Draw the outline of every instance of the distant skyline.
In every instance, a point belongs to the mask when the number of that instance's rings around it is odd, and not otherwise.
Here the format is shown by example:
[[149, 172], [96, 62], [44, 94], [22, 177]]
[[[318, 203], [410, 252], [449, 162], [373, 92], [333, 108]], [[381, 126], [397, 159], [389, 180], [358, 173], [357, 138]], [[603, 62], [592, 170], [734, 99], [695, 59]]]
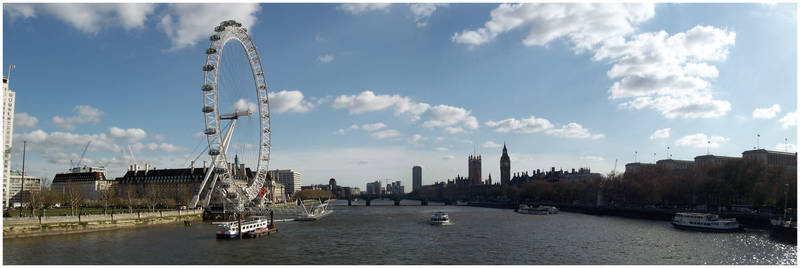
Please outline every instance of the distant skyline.
[[[3, 76], [13, 64], [9, 87], [17, 93], [12, 169], [21, 169], [23, 140], [28, 142], [26, 173], [48, 179], [69, 168], [70, 160], [78, 160], [87, 141], [93, 141], [84, 161], [105, 164], [111, 178], [120, 177], [133, 161], [129, 146], [140, 166], [148, 163], [157, 168], [184, 168], [204, 149], [201, 91], [205, 53], [214, 25], [231, 18], [243, 23], [258, 48], [269, 86], [272, 117], [272, 149], [270, 169], [292, 169], [302, 173], [302, 185], [325, 184], [333, 176], [339, 185], [362, 187], [375, 180], [399, 181], [411, 189], [413, 165], [423, 166], [423, 185], [467, 175], [467, 156], [474, 152], [482, 155], [482, 177], [499, 181], [502, 144], [507, 143], [513, 173], [538, 169], [587, 167], [605, 175], [615, 167], [618, 172], [637, 155], [640, 163], [667, 158], [690, 160], [709, 151], [715, 155], [738, 156], [757, 145], [770, 150], [797, 152], [797, 4], [258, 4], [50, 4], [3, 3]], [[246, 65], [231, 54], [225, 70], [233, 70], [233, 84], [247, 85]], [[242, 142], [233, 145], [247, 164], [248, 135], [243, 133]], [[243, 118], [240, 130], [252, 130], [254, 122]], [[224, 100], [230, 104], [250, 96], [233, 95]], [[209, 156], [201, 155], [196, 166]]]

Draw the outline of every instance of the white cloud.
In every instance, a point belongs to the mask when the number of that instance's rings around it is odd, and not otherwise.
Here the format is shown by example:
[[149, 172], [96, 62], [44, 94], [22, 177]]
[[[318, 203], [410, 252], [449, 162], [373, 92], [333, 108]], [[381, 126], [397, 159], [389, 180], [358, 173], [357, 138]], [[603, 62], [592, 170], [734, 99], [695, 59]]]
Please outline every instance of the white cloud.
[[322, 55], [318, 56], [318, 61], [322, 63], [328, 63], [334, 60], [334, 56], [333, 55], [325, 54], [327, 55]]
[[340, 129], [336, 131], [332, 134], [339, 135], [343, 135], [345, 134], [345, 130], [344, 129]]
[[523, 40], [523, 44], [530, 46], [536, 45], [543, 46], [553, 40], [565, 37], [580, 51], [592, 48], [603, 41], [618, 36], [626, 35], [634, 31], [634, 25], [646, 21], [654, 16], [654, 6], [650, 4], [626, 4], [614, 3], [592, 4], [587, 3], [571, 4], [527, 3], [523, 4], [501, 4], [491, 12], [491, 20], [486, 22], [484, 27], [474, 30], [466, 30], [459, 33], [454, 33], [451, 39], [455, 42], [476, 46], [491, 42], [500, 34], [518, 28], [527, 27], [531, 29], [529, 35]]
[[119, 25], [127, 30], [143, 28], [147, 17], [155, 10], [155, 5], [150, 3], [125, 3], [121, 4], [111, 3], [46, 3], [44, 4], [26, 4], [4, 5], [8, 10], [9, 16], [13, 19], [20, 17], [24, 19], [32, 17], [36, 17], [39, 12], [47, 14], [67, 23], [78, 30], [91, 34], [97, 34], [104, 27], [108, 27], [112, 25]]
[[434, 139], [437, 141], [441, 141], [445, 140], [445, 137], [439, 136], [438, 136]]
[[492, 141], [487, 141], [483, 144], [483, 148], [500, 148], [502, 145], [496, 143]]
[[13, 123], [15, 128], [33, 128], [37, 126], [38, 120], [35, 116], [32, 116], [26, 113], [15, 113], [14, 117], [14, 121]]
[[478, 128], [478, 123], [476, 118], [470, 115], [472, 110], [467, 110], [463, 108], [444, 105], [438, 105], [430, 108], [430, 120], [423, 122], [422, 126], [427, 128], [434, 127], [440, 127], [451, 126], [462, 123], [464, 128], [473, 130]]
[[78, 105], [73, 108], [73, 110], [77, 114], [75, 116], [66, 118], [59, 116], [54, 116], [51, 121], [58, 126], [64, 129], [69, 130], [75, 130], [75, 124], [85, 124], [90, 123], [97, 124], [100, 120], [100, 116], [104, 113], [97, 109], [87, 105]]
[[603, 157], [597, 156], [581, 156], [580, 158], [581, 160], [594, 161], [603, 161], [604, 159]]
[[258, 112], [258, 108], [257, 104], [247, 99], [242, 98], [236, 101], [233, 106], [235, 111], [236, 112], [240, 112], [249, 111], [252, 113], [257, 114]]
[[154, 134], [153, 137], [155, 139], [161, 141], [159, 140], [163, 140], [167, 137], [165, 135], [161, 134]]
[[366, 131], [373, 131], [388, 127], [384, 124], [385, 123], [379, 122], [377, 123], [369, 124], [365, 124], [361, 126], [361, 130], [362, 129]]
[[359, 15], [367, 12], [376, 11], [388, 11], [391, 4], [389, 3], [347, 3], [338, 5], [336, 10], [342, 10], [354, 15]]
[[420, 28], [428, 26], [428, 20], [436, 10], [439, 7], [445, 7], [449, 4], [433, 3], [416, 3], [410, 5], [410, 9], [414, 15], [414, 19], [417, 27]]
[[13, 21], [19, 18], [25, 19], [37, 16], [33, 5], [25, 3], [4, 3], [3, 8], [7, 14], [8, 17]]
[[571, 138], [578, 138], [582, 139], [586, 138], [595, 139], [600, 139], [605, 136], [602, 134], [591, 134], [587, 129], [583, 128], [580, 124], [572, 122], [557, 129], [550, 129], [546, 130], [546, 133], [560, 137]]
[[659, 139], [664, 138], [668, 138], [670, 135], [670, 128], [663, 128], [665, 129], [661, 129], [654, 131], [654, 132], [650, 137], [651, 140]]
[[437, 147], [436, 150], [439, 151], [449, 151], [449, 148], [443, 147]]
[[410, 143], [414, 143], [420, 141], [427, 140], [428, 138], [423, 136], [419, 134], [414, 134], [409, 140]]
[[48, 133], [40, 129], [38, 129], [31, 132], [14, 134], [14, 147], [22, 148], [22, 141], [28, 142], [30, 148], [46, 154], [49, 153], [62, 152], [70, 148], [73, 150], [82, 150], [90, 140], [92, 142], [88, 150], [92, 152], [100, 150], [114, 152], [121, 152], [121, 147], [114, 143], [114, 139], [105, 133], [95, 134], [78, 134], [59, 131]]
[[348, 110], [350, 114], [358, 114], [368, 112], [378, 111], [393, 107], [395, 111], [395, 115], [407, 114], [414, 120], [418, 120], [423, 113], [429, 109], [430, 105], [426, 103], [413, 102], [410, 98], [397, 95], [376, 95], [371, 91], [364, 91], [357, 95], [342, 95], [336, 98], [333, 103], [333, 108], [339, 109], [344, 108]]
[[354, 124], [349, 128], [354, 129], [359, 129], [359, 126], [356, 124]]
[[150, 143], [146, 145], [147, 149], [151, 151], [174, 152], [182, 150], [184, 149], [181, 147], [166, 143], [159, 143], [161, 144], [155, 143]]
[[463, 128], [459, 127], [445, 127], [444, 131], [450, 134], [452, 134], [463, 133], [465, 130]]
[[676, 145], [687, 147], [702, 148], [718, 148], [720, 145], [720, 143], [728, 141], [728, 138], [723, 137], [719, 136], [710, 136], [700, 133], [688, 135], [681, 138], [676, 141]]
[[396, 130], [384, 130], [382, 131], [374, 132], [374, 133], [370, 135], [374, 137], [374, 138], [381, 139], [387, 138], [396, 137], [400, 136], [400, 133]]
[[109, 136], [115, 139], [127, 140], [129, 142], [135, 142], [146, 137], [147, 135], [145, 131], [141, 129], [137, 128], [122, 129], [117, 127], [111, 127], [109, 130]]
[[533, 133], [542, 131], [553, 128], [553, 124], [549, 120], [542, 118], [536, 118], [532, 115], [531, 117], [520, 120], [513, 118], [502, 120], [497, 122], [493, 121], [487, 121], [485, 124], [496, 131], [504, 133], [510, 132], [523, 133]]
[[270, 111], [276, 113], [302, 113], [310, 111], [313, 108], [314, 104], [308, 101], [304, 100], [304, 97], [301, 91], [296, 90], [290, 91], [282, 90], [278, 92], [269, 92], [270, 106]]
[[167, 36], [171, 40], [173, 50], [179, 49], [192, 46], [201, 41], [207, 41], [213, 30], [220, 22], [234, 18], [238, 22], [242, 24], [242, 27], [248, 28], [255, 24], [257, 20], [256, 14], [261, 10], [259, 3], [235, 3], [213, 4], [182, 4], [170, 4], [167, 9], [158, 26]]
[[780, 143], [775, 146], [775, 150], [777, 151], [786, 152], [797, 152], [797, 148], [796, 144], [788, 143]]
[[544, 131], [544, 133], [560, 137], [571, 138], [582, 138], [599, 139], [605, 136], [602, 134], [591, 134], [588, 129], [583, 128], [580, 124], [572, 122], [557, 129], [549, 120], [542, 118], [537, 118], [533, 116], [520, 120], [510, 118], [499, 121], [487, 121], [485, 124], [497, 132], [505, 133], [509, 132], [520, 133], [535, 133]]
[[773, 105], [767, 108], [755, 108], [752, 114], [753, 118], [758, 119], [770, 119], [775, 117], [780, 111], [780, 105], [776, 104]]
[[794, 112], [789, 112], [783, 117], [778, 121], [782, 124], [782, 128], [787, 128], [792, 126], [796, 126], [798, 120], [797, 113], [796, 111]]
[[443, 160], [448, 160], [456, 158], [452, 155], [447, 155], [440, 158]]
[[696, 26], [688, 31], [675, 34], [671, 36], [664, 32], [645, 33], [634, 36], [629, 40], [619, 37], [607, 41], [597, 50], [593, 58], [595, 61], [609, 60], [615, 63], [606, 75], [612, 79], [618, 79], [609, 89], [610, 99], [629, 99], [619, 105], [624, 108], [639, 109], [649, 108], [660, 112], [665, 118], [709, 118], [722, 116], [730, 110], [731, 102], [714, 99], [708, 79], [716, 78], [718, 71], [714, 66], [708, 65], [707, 61], [725, 61], [730, 48], [735, 42], [735, 33], [709, 26]]
[[626, 41], [626, 37], [634, 32], [634, 26], [653, 17], [654, 9], [653, 4], [621, 4], [615, 3], [587, 4], [502, 4], [491, 12], [492, 19], [482, 28], [454, 34], [452, 41], [477, 46], [491, 41], [499, 34], [520, 27], [529, 26], [533, 29], [523, 43], [530, 46], [545, 46], [551, 41], [562, 38], [568, 40], [576, 52], [593, 51], [595, 61], [609, 60], [613, 65], [606, 75], [615, 81], [609, 89], [611, 99], [627, 99], [619, 107], [634, 109], [650, 108], [657, 111], [667, 118], [709, 118], [722, 116], [731, 110], [731, 102], [714, 99], [708, 79], [715, 79], [719, 73], [708, 61], [724, 61], [735, 42], [735, 33], [709, 26], [696, 26], [687, 31], [670, 36], [663, 32], [637, 34]]

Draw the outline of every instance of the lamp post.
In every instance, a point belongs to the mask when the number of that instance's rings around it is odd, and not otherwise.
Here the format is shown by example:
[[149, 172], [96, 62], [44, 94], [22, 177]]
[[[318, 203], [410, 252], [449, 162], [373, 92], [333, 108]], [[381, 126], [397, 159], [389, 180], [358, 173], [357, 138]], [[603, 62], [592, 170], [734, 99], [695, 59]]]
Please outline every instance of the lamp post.
[[26, 145], [26, 141], [23, 141], [23, 160], [22, 167], [21, 182], [21, 186], [19, 194], [20, 204], [19, 213], [19, 217], [22, 217], [23, 208], [24, 204], [24, 187], [25, 163]]

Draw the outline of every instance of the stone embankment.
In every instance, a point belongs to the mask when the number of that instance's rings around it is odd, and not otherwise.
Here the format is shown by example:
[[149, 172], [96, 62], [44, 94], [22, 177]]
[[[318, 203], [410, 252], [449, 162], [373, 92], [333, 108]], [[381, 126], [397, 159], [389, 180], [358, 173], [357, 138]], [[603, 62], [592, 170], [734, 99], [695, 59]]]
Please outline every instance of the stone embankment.
[[126, 213], [122, 214], [67, 216], [45, 216], [40, 218], [36, 217], [8, 218], [3, 218], [3, 238], [11, 238], [65, 234], [80, 233], [135, 227], [156, 224], [202, 220], [203, 209], [195, 210], [178, 210], [151, 212]]

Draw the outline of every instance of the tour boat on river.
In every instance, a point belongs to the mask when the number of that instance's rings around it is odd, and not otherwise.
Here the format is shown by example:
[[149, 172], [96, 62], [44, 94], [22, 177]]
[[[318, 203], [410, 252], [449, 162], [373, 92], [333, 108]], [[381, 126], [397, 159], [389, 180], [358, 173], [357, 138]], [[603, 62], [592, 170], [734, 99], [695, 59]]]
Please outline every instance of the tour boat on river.
[[737, 222], [735, 218], [727, 219], [720, 219], [718, 215], [714, 214], [704, 213], [682, 212], [677, 212], [673, 218], [672, 223], [676, 228], [713, 231], [727, 232], [734, 231], [738, 231], [742, 230], [741, 225]]
[[435, 213], [431, 216], [430, 223], [433, 225], [447, 225], [451, 224], [448, 214], [444, 212], [440, 211]]
[[[254, 237], [275, 232], [277, 229], [268, 216], [250, 216], [241, 222], [241, 233], [246, 237]], [[238, 220], [233, 222], [229, 222], [219, 223], [219, 228], [216, 234], [216, 238], [234, 238], [239, 237], [239, 224]]]
[[537, 207], [532, 207], [524, 204], [520, 204], [520, 207], [514, 211], [523, 214], [543, 215], [552, 214], [556, 214], [558, 213], [558, 209], [556, 207], [552, 206], [543, 206], [541, 205]]

